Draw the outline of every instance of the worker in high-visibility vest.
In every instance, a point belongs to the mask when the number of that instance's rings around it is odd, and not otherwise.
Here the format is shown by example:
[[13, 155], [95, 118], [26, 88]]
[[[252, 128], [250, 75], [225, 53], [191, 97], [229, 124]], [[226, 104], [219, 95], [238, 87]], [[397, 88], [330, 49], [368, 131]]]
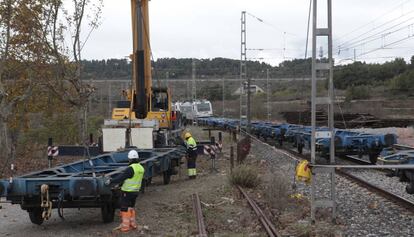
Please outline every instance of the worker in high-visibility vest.
[[108, 179], [105, 183], [106, 185], [122, 183], [121, 190], [120, 205], [121, 203], [121, 214], [122, 222], [120, 226], [116, 228], [121, 230], [123, 232], [127, 232], [132, 229], [137, 229], [136, 219], [135, 205], [136, 199], [140, 190], [142, 182], [144, 175], [144, 170], [143, 166], [139, 162], [139, 156], [137, 150], [131, 150], [128, 154], [129, 165], [127, 169], [122, 173], [113, 179]]
[[190, 179], [195, 179], [197, 174], [196, 171], [196, 167], [197, 149], [197, 145], [195, 140], [190, 133], [186, 132], [184, 137], [185, 137], [186, 144], [187, 148], [187, 163], [188, 175]]

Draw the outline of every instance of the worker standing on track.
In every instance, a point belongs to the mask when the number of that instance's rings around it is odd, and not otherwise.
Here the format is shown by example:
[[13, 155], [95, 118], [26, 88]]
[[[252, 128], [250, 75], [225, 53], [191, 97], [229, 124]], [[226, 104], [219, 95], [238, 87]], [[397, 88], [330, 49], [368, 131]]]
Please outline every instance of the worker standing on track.
[[188, 175], [190, 179], [195, 179], [196, 177], [196, 167], [197, 149], [197, 145], [195, 140], [189, 132], [185, 133], [185, 138], [187, 149], [187, 163]]
[[144, 175], [144, 170], [143, 166], [139, 162], [139, 156], [137, 150], [132, 150], [128, 152], [129, 167], [125, 171], [113, 179], [111, 181], [110, 179], [106, 181], [105, 185], [113, 184], [117, 184], [122, 183], [121, 190], [121, 195], [120, 199], [121, 205], [121, 215], [122, 221], [121, 225], [116, 228], [117, 231], [119, 229], [123, 232], [127, 232], [132, 229], [137, 229], [137, 226], [135, 218], [136, 215], [135, 210], [135, 203], [142, 184], [142, 180]]

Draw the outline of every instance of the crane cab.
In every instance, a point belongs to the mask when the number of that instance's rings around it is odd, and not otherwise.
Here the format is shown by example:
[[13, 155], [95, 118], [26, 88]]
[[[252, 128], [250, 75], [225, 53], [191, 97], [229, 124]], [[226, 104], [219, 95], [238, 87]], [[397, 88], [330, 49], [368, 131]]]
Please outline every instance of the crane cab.
[[[167, 88], [152, 88], [152, 93], [150, 93], [147, 107], [148, 109], [146, 120], [157, 120], [160, 128], [171, 128], [171, 115], [172, 111], [171, 102], [171, 97]], [[136, 120], [137, 118], [133, 109], [130, 108], [134, 108], [134, 100], [130, 91], [130, 90], [124, 91], [122, 93], [126, 100], [117, 102], [117, 106], [112, 111], [112, 120]], [[131, 100], [133, 102], [131, 105]]]

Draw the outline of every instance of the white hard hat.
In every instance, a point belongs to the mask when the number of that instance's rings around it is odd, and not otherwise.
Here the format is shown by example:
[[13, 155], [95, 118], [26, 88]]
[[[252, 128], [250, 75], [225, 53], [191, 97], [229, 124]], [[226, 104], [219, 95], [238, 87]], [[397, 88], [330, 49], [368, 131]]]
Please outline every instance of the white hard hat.
[[128, 159], [138, 159], [139, 157], [138, 152], [136, 150], [133, 150], [129, 151], [128, 155]]

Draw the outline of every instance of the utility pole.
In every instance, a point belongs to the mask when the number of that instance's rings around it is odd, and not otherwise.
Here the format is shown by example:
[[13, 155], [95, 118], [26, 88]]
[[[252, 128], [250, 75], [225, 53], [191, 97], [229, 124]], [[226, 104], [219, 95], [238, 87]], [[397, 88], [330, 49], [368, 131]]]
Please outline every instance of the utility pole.
[[102, 113], [103, 109], [104, 111], [103, 104], [103, 90], [102, 85], [99, 90], [99, 113]]
[[222, 116], [224, 119], [225, 115], [225, 80], [223, 76], [222, 83]]
[[194, 58], [192, 60], [192, 100], [195, 101], [197, 97], [196, 88], [196, 62]]
[[356, 62], [356, 49], [354, 47], [354, 62]]
[[[242, 11], [241, 16], [241, 47], [240, 70], [240, 79], [241, 83], [240, 90], [240, 117], [239, 124], [240, 130], [245, 130], [249, 133], [250, 121], [250, 80], [251, 79], [247, 79], [247, 58], [246, 50], [247, 52], [246, 41], [246, 11]], [[247, 94], [246, 92], [247, 89]]]
[[166, 75], [166, 85], [168, 89], [169, 87], [169, 73], [167, 70]]
[[108, 110], [109, 116], [111, 116], [112, 106], [112, 85], [110, 81], [108, 84]]
[[267, 97], [267, 121], [270, 121], [271, 114], [270, 113], [270, 99], [269, 101], [270, 95], [269, 78], [269, 69], [267, 69], [266, 72], [266, 85], [267, 83], [266, 87], [267, 91], [266, 93]]

